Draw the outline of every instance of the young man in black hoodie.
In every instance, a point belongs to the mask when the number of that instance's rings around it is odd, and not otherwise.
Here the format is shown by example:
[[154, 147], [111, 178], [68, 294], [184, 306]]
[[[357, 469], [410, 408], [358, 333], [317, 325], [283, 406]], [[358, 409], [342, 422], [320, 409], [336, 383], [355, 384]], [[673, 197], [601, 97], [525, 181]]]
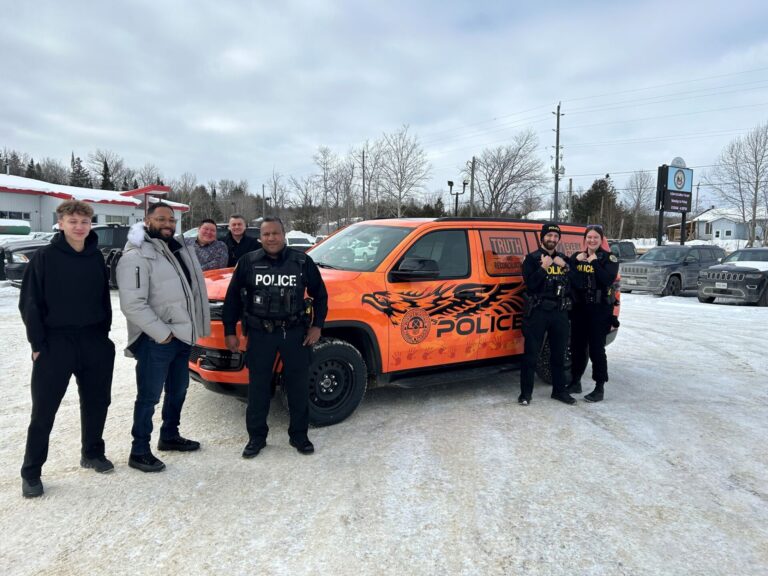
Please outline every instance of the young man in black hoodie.
[[92, 208], [84, 202], [68, 199], [56, 209], [60, 231], [49, 244], [37, 251], [25, 271], [20, 296], [19, 306], [32, 350], [33, 369], [31, 382], [32, 410], [23, 465], [21, 469], [23, 497], [42, 496], [41, 469], [47, 458], [49, 439], [55, 417], [72, 375], [76, 377], [80, 399], [81, 425], [81, 466], [102, 473], [113, 471], [114, 466], [105, 456], [103, 433], [108, 407], [111, 401], [111, 388], [115, 351], [114, 345], [108, 337], [112, 318], [107, 269], [98, 245], [98, 238], [91, 228]]

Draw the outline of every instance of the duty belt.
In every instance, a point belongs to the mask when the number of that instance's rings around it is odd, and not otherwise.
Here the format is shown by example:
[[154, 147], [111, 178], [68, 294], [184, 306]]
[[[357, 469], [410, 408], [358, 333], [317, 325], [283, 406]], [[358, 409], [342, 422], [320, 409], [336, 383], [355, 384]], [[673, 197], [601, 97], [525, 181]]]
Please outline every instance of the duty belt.
[[301, 325], [302, 323], [300, 318], [278, 319], [265, 319], [249, 316], [247, 321], [248, 327], [267, 332], [268, 333], [272, 333], [277, 328], [286, 329]]

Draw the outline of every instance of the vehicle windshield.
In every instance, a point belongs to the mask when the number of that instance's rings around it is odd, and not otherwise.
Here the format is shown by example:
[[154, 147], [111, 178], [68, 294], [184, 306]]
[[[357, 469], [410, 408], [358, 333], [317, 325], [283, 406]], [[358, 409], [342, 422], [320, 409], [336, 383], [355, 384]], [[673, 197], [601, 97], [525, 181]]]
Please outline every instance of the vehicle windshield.
[[741, 250], [733, 253], [727, 257], [722, 261], [723, 263], [745, 261], [751, 261], [768, 262], [768, 250], [759, 250], [747, 251]]
[[650, 250], [644, 254], [638, 259], [641, 261], [652, 261], [675, 262], [681, 262], [688, 253], [688, 249], [681, 247], [658, 247]]
[[308, 239], [304, 238], [298, 238], [295, 237], [291, 238], [287, 238], [287, 243], [289, 246], [294, 245], [312, 245], [312, 244]]
[[311, 249], [310, 256], [319, 265], [343, 270], [358, 271], [373, 271], [381, 262], [413, 229], [408, 227], [401, 227], [385, 226], [366, 223], [352, 225], [327, 238], [320, 244]]

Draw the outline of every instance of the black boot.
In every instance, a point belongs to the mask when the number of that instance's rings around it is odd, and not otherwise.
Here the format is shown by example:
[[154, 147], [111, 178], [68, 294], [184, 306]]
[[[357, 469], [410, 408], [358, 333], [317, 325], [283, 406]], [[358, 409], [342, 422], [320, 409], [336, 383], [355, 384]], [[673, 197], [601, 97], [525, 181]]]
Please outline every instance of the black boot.
[[603, 400], [604, 396], [604, 382], [597, 382], [595, 388], [591, 393], [584, 396], [584, 400], [588, 402], [599, 402]]
[[582, 385], [580, 379], [576, 380], [575, 378], [566, 388], [566, 391], [570, 394], [582, 394]]

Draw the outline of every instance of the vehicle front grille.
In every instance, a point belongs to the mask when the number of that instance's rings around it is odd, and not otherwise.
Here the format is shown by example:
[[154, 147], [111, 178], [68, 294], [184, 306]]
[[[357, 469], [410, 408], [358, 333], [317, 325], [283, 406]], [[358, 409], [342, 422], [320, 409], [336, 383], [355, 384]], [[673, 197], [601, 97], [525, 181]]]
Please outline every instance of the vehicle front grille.
[[648, 274], [648, 270], [646, 267], [636, 266], [621, 266], [621, 275], [640, 275], [644, 276]]
[[727, 271], [707, 271], [707, 279], [711, 280], [732, 281], [744, 281], [744, 273], [731, 272]]
[[190, 353], [190, 362], [196, 364], [199, 359], [205, 357], [205, 349], [199, 346], [192, 346]]

